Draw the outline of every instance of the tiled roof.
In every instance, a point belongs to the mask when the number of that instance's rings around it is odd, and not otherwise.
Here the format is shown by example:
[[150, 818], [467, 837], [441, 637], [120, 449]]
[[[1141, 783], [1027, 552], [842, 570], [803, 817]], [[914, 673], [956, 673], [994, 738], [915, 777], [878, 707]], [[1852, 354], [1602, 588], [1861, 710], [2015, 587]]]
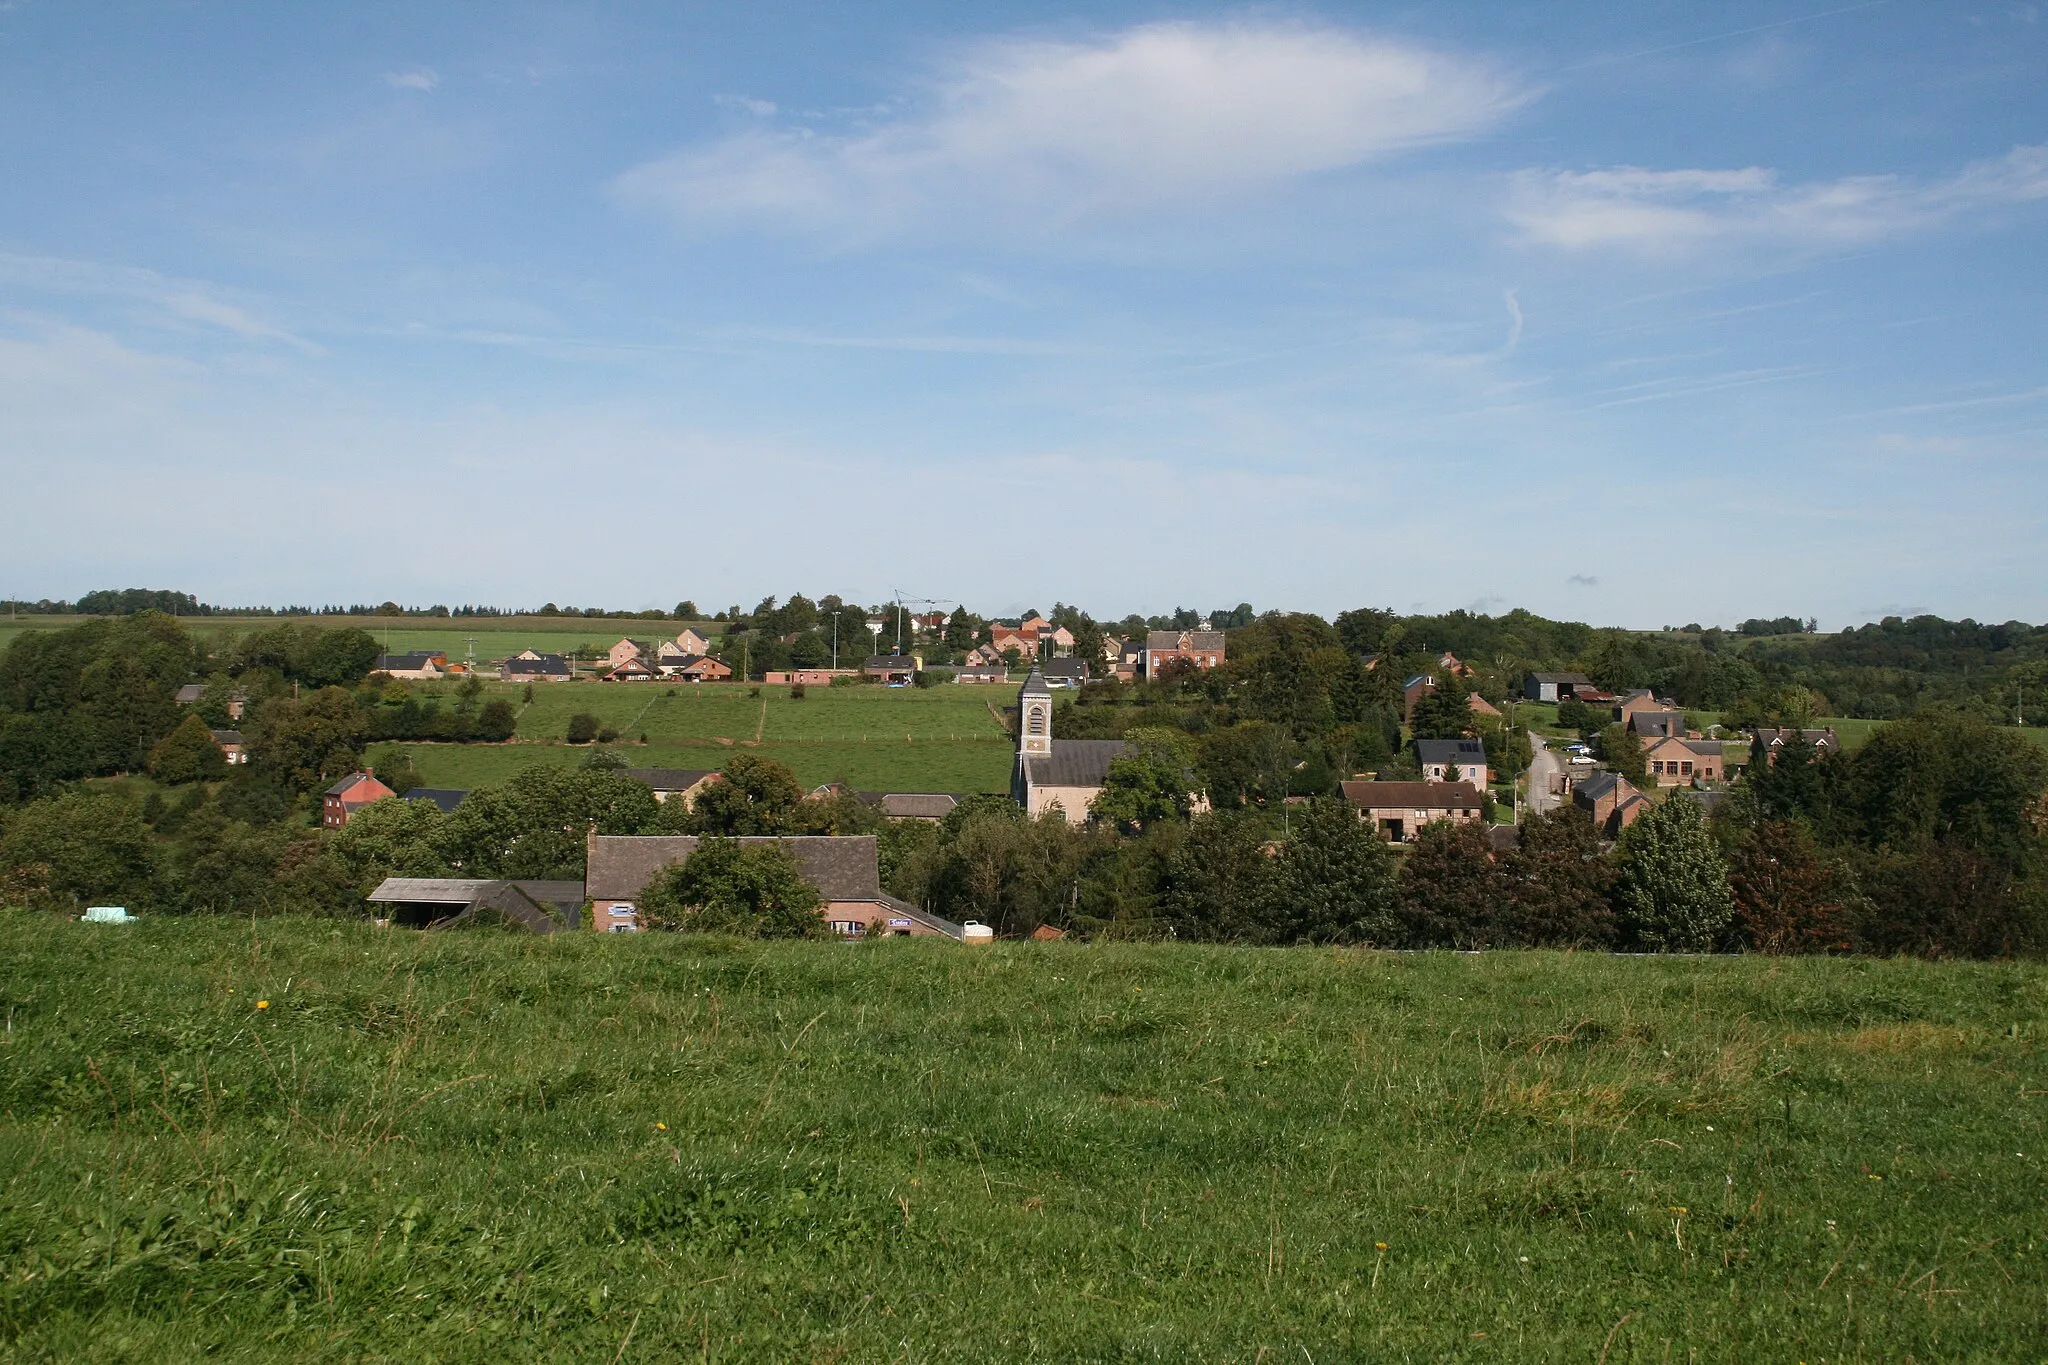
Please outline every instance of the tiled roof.
[[1454, 809], [1479, 807], [1481, 797], [1473, 784], [1462, 782], [1348, 781], [1340, 784], [1344, 800], [1362, 808]]
[[358, 787], [372, 786], [389, 794], [389, 790], [371, 774], [364, 772], [357, 772], [342, 779], [325, 791], [324, 795], [347, 799]]
[[1460, 738], [1456, 739], [1417, 739], [1415, 743], [1419, 760], [1424, 765], [1437, 764], [1482, 765], [1487, 761], [1483, 741], [1475, 739]]
[[1101, 787], [1112, 761], [1129, 749], [1123, 740], [1055, 740], [1051, 742], [1052, 752], [1048, 755], [1024, 755], [1022, 760], [1031, 785], [1041, 787]]
[[[878, 900], [882, 894], [879, 882], [877, 839], [870, 836], [840, 836], [742, 837], [736, 842], [748, 846], [780, 843], [789, 848], [807, 879], [827, 901]], [[591, 899], [635, 900], [663, 868], [683, 862], [694, 852], [700, 840], [697, 836], [594, 836], [590, 838], [585, 889]]]

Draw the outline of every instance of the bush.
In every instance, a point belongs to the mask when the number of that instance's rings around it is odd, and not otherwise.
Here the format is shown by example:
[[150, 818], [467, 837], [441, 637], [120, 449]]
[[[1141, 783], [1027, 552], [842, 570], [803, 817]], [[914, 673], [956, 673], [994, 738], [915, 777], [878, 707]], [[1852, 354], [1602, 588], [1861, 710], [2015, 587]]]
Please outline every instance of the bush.
[[805, 699], [806, 691], [804, 684], [795, 684], [790, 687], [789, 695], [792, 700], [801, 700]]
[[783, 844], [743, 845], [733, 839], [706, 837], [683, 863], [666, 870], [643, 896], [641, 904], [650, 926], [661, 929], [735, 934], [752, 938], [818, 938], [828, 931], [818, 911], [823, 902], [816, 888], [806, 881], [793, 854]]
[[609, 744], [615, 742], [619, 736], [618, 730], [610, 726], [604, 726], [599, 729], [596, 738], [600, 744]]
[[570, 717], [566, 734], [567, 742], [574, 744], [585, 744], [597, 739], [601, 728], [598, 718], [589, 713], [579, 712]]
[[161, 782], [173, 785], [218, 778], [226, 774], [225, 758], [213, 741], [208, 725], [196, 714], [188, 714], [173, 731], [157, 743], [150, 751], [148, 768], [151, 775]]

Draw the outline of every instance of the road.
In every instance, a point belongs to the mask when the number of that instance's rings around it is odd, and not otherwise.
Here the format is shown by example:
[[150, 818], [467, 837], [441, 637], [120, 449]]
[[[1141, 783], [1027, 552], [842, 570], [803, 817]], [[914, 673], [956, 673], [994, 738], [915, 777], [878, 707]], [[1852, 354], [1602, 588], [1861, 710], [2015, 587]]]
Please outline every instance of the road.
[[1569, 771], [1565, 755], [1547, 745], [1544, 738], [1532, 730], [1528, 732], [1532, 747], [1532, 758], [1527, 772], [1523, 809], [1529, 815], [1543, 814], [1560, 807], [1564, 801], [1565, 776]]

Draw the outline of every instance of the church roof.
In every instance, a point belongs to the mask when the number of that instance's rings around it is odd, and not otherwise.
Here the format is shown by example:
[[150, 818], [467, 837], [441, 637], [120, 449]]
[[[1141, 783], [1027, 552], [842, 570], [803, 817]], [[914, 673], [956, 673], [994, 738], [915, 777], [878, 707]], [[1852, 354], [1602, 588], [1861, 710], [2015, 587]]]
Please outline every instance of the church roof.
[[1051, 692], [1039, 667], [1034, 667], [1027, 679], [1020, 689], [1020, 698], [1026, 696], [1040, 696], [1051, 697]]
[[1023, 755], [1021, 759], [1029, 784], [1041, 787], [1102, 787], [1111, 762], [1129, 749], [1124, 740], [1056, 740], [1051, 741], [1052, 752], [1048, 755]]

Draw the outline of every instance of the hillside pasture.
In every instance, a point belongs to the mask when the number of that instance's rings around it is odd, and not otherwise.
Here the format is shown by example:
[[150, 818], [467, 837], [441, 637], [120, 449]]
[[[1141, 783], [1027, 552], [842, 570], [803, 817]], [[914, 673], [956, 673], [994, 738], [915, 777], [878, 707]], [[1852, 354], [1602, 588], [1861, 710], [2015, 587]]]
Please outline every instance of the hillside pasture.
[[2048, 1319], [2043, 1209], [2048, 979], [2040, 965], [1228, 949], [1169, 945], [747, 944], [666, 936], [417, 934], [328, 921], [151, 920], [115, 929], [0, 911], [0, 1354], [19, 1359], [952, 1361], [1013, 1360], [1445, 1361], [2010, 1360], [2038, 1358]]

